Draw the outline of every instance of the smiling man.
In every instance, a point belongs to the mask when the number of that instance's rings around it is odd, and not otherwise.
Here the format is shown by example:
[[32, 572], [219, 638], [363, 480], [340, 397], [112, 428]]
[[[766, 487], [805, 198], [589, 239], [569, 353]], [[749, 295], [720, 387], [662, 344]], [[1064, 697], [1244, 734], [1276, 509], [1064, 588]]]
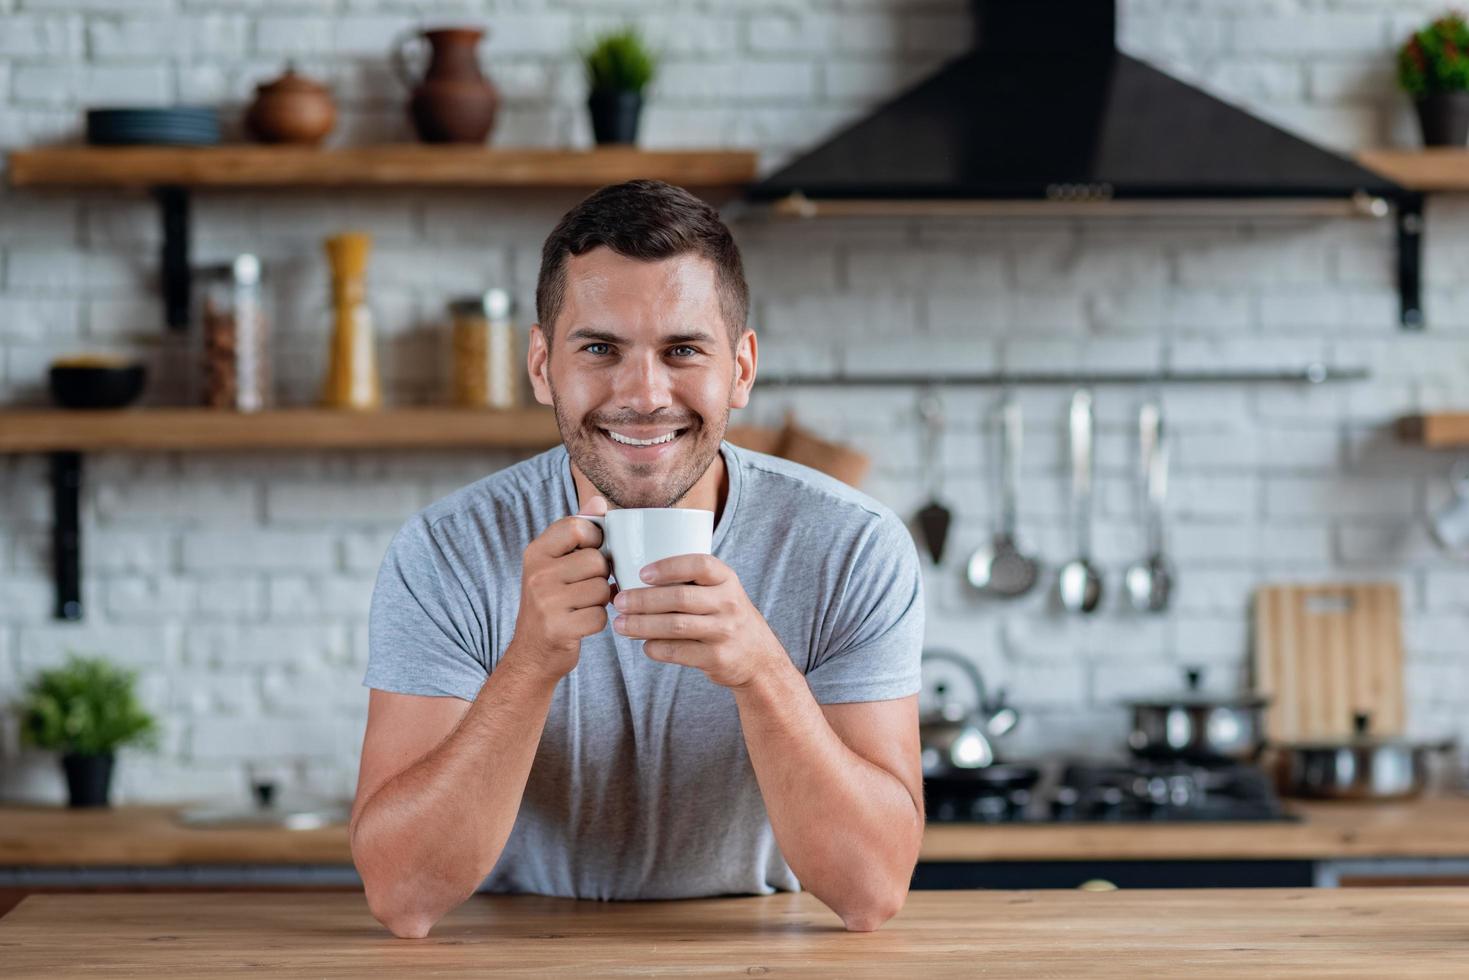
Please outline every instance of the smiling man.
[[[351, 825], [352, 852], [373, 914], [399, 937], [423, 937], [440, 917], [478, 890], [607, 899], [664, 899], [809, 889], [853, 930], [873, 930], [902, 907], [923, 827], [916, 697], [924, 604], [912, 538], [890, 509], [812, 470], [724, 442], [729, 412], [748, 403], [758, 351], [739, 252], [716, 211], [680, 189], [650, 180], [600, 189], [566, 215], [544, 243], [528, 366], [538, 401], [553, 406], [564, 445], [467, 486], [414, 516], [395, 536], [378, 575], [370, 618], [369, 713]], [[606, 513], [607, 508], [682, 507], [714, 511], [713, 554], [672, 557], [643, 569], [643, 588], [613, 592], [597, 526], [574, 515]]]

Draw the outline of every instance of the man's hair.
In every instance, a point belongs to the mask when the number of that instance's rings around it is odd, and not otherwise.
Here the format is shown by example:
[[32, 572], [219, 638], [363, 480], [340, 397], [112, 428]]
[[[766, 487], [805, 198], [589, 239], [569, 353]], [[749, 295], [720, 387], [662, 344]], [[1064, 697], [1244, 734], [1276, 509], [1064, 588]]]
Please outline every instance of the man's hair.
[[747, 322], [749, 296], [740, 254], [730, 232], [715, 209], [683, 189], [660, 181], [643, 179], [605, 186], [592, 194], [566, 214], [544, 242], [536, 294], [537, 318], [549, 342], [565, 296], [568, 259], [604, 246], [625, 257], [649, 262], [692, 253], [708, 260], [715, 266], [720, 309], [730, 334], [732, 347], [737, 345]]

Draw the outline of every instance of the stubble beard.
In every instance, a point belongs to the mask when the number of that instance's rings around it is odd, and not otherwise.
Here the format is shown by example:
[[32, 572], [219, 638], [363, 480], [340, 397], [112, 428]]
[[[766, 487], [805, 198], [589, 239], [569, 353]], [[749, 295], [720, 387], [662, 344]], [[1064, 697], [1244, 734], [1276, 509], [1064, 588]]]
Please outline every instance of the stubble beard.
[[726, 407], [715, 425], [709, 425], [705, 418], [693, 413], [678, 427], [688, 429], [677, 440], [682, 444], [673, 459], [655, 464], [626, 464], [612, 458], [601, 428], [622, 425], [653, 425], [665, 421], [655, 416], [649, 418], [623, 417], [599, 419], [592, 415], [578, 419], [567, 416], [551, 384], [551, 393], [559, 431], [572, 461], [593, 486], [615, 507], [623, 509], [672, 507], [682, 500], [708, 469], [718, 453], [727, 428], [730, 410]]

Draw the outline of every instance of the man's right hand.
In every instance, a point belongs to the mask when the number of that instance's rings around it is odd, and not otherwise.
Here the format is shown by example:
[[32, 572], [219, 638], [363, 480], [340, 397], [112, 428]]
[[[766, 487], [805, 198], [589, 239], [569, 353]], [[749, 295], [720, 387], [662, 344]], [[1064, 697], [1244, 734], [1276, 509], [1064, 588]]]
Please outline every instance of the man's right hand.
[[[605, 607], [612, 598], [609, 561], [599, 552], [603, 532], [593, 523], [571, 515], [552, 524], [524, 550], [518, 618], [511, 647], [518, 655], [519, 665], [558, 680], [578, 664], [581, 639], [602, 632], [608, 621]], [[598, 495], [589, 500], [582, 512], [596, 516], [606, 514], [606, 501]]]

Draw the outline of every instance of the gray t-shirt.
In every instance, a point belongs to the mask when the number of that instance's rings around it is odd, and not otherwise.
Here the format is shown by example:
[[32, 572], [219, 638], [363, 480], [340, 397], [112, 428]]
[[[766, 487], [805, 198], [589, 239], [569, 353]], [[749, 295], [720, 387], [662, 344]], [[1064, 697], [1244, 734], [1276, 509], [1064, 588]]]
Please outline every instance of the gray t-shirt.
[[[745, 745], [733, 695], [696, 669], [653, 661], [642, 653], [642, 641], [615, 634], [610, 626], [582, 642], [579, 663], [557, 686], [518, 815], [503, 854], [480, 890], [601, 899], [660, 899], [797, 890], [800, 885], [778, 849]], [[723, 443], [721, 450], [729, 473], [728, 496], [713, 536], [713, 553], [731, 567], [821, 704], [885, 700], [917, 693], [923, 628], [921, 574], [912, 537], [889, 508], [813, 469]], [[567, 450], [558, 447], [464, 487], [413, 516], [394, 537], [380, 569], [371, 605], [366, 686], [392, 692], [473, 700], [513, 637], [518, 609], [523, 550], [551, 523], [578, 510]]]

